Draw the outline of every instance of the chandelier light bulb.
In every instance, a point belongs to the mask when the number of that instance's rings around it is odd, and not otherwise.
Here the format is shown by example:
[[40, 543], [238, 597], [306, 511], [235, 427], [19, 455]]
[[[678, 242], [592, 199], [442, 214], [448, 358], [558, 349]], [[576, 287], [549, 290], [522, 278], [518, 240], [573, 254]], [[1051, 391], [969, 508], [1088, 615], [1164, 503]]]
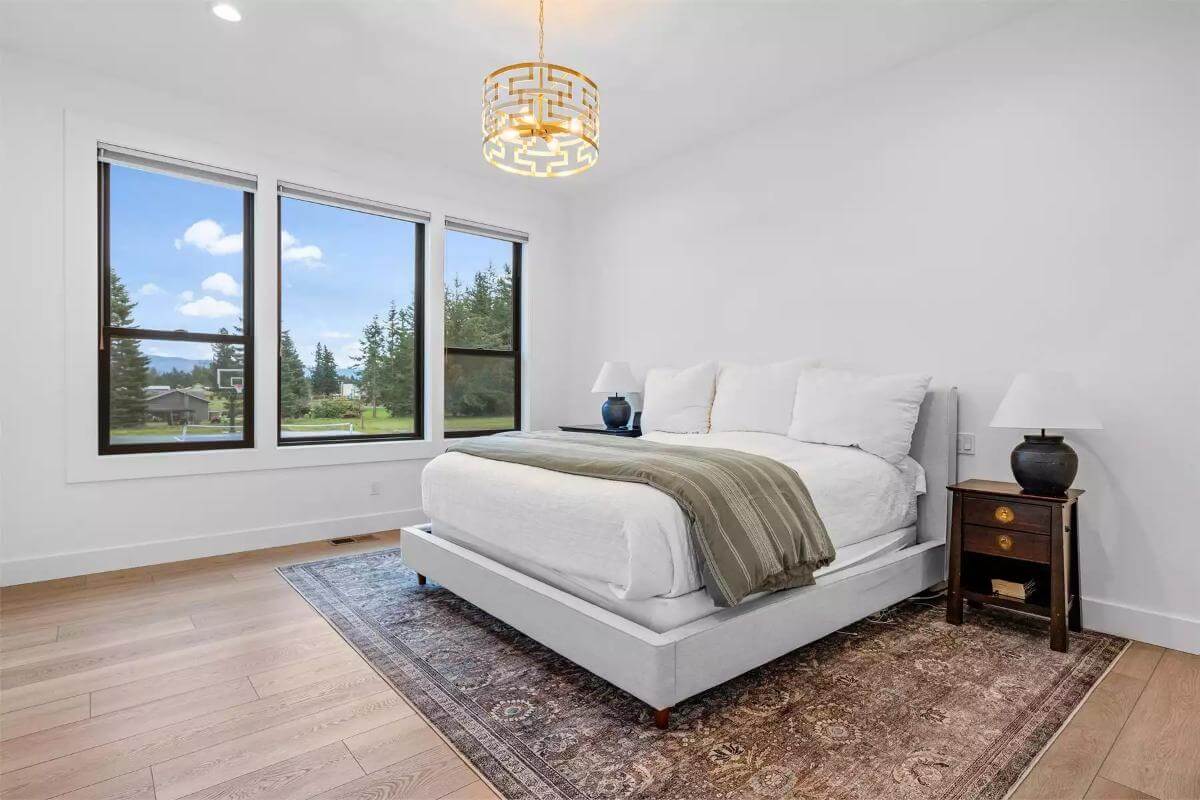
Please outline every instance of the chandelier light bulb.
[[515, 128], [510, 126], [505, 128], [500, 135], [501, 139], [506, 142], [514, 142], [519, 141], [520, 137], [519, 131]]
[[238, 9], [230, 3], [226, 2], [215, 2], [210, 7], [213, 14], [224, 21], [231, 22], [241, 22], [242, 16]]

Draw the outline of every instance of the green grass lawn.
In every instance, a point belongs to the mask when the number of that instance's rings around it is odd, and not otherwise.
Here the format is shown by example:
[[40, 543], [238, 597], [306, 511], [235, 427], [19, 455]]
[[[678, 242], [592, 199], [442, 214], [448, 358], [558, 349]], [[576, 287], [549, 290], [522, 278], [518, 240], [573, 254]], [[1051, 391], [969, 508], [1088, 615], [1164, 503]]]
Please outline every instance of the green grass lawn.
[[[344, 427], [347, 423], [353, 423], [355, 435], [366, 435], [408, 433], [413, 430], [412, 416], [392, 418], [385, 409], [380, 408], [374, 417], [368, 410], [360, 419], [327, 419], [304, 417], [284, 420], [284, 435], [304, 435], [314, 433], [330, 435], [349, 435], [349, 431]], [[134, 437], [173, 440], [183, 435], [183, 426], [160, 423], [150, 423], [143, 426], [114, 428], [110, 432], [114, 440]], [[446, 419], [446, 431], [475, 430], [506, 430], [512, 427], [512, 417], [451, 417]], [[193, 429], [193, 433], [218, 434], [222, 431], [215, 427], [206, 427], [198, 429]], [[313, 425], [339, 427], [314, 428]]]
[[[114, 428], [110, 429], [110, 436], [114, 442], [124, 438], [154, 438], [173, 441], [183, 436], [183, 426], [156, 422], [140, 426]], [[192, 434], [198, 434], [211, 435], [224, 433], [228, 430], [227, 426], [205, 423], [205, 427], [190, 429]], [[238, 426], [233, 430], [238, 434], [242, 429], [242, 422], [239, 418]]]
[[[386, 409], [380, 408], [374, 417], [370, 411], [365, 412], [361, 418], [349, 419], [315, 418], [308, 417], [284, 419], [284, 434], [301, 435], [322, 429], [318, 428], [303, 427], [314, 425], [329, 425], [353, 423], [355, 433], [364, 435], [406, 433], [413, 431], [413, 421], [411, 416], [392, 418]], [[446, 430], [505, 430], [512, 427], [512, 417], [451, 417], [446, 419]], [[343, 427], [340, 432], [346, 433]]]

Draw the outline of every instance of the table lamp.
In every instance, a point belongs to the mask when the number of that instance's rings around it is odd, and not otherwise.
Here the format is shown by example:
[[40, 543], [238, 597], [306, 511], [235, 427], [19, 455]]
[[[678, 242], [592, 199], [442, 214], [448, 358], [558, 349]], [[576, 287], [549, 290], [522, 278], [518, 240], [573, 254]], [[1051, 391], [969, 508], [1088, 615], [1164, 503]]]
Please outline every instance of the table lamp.
[[627, 362], [609, 361], [604, 363], [592, 389], [592, 393], [605, 393], [610, 395], [602, 405], [602, 419], [608, 429], [627, 428], [632, 412], [630, 404], [621, 395], [637, 390], [639, 386], [633, 375]]
[[1026, 491], [1037, 494], [1060, 496], [1071, 486], [1078, 470], [1078, 456], [1060, 435], [1047, 435], [1045, 430], [1098, 429], [1102, 426], [1072, 375], [1061, 372], [1020, 373], [1014, 379], [990, 423], [991, 428], [1041, 429], [1041, 434], [1024, 435], [1024, 441], [1016, 446], [1011, 455], [1011, 467], [1017, 483]]

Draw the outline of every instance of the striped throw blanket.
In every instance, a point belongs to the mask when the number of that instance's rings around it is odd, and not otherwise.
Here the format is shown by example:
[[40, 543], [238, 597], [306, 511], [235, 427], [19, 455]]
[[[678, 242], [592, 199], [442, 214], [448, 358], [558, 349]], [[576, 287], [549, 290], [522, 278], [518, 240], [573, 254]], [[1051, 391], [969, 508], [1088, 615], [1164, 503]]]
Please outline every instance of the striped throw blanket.
[[813, 584], [813, 571], [832, 562], [836, 552], [805, 485], [794, 470], [770, 458], [735, 450], [669, 445], [637, 439], [565, 432], [506, 433], [453, 443], [448, 451], [589, 477], [646, 484], [674, 498], [689, 521], [693, 542], [703, 558], [702, 568], [708, 592], [718, 606], [728, 607], [755, 593]]

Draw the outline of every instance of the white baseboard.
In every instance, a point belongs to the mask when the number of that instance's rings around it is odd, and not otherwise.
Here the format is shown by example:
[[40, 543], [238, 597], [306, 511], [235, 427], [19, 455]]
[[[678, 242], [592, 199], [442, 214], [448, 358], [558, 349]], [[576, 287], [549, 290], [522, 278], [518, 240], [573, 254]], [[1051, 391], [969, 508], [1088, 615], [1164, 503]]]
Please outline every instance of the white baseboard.
[[1120, 636], [1194, 654], [1200, 654], [1200, 619], [1190, 618], [1113, 602], [1083, 597], [1082, 620], [1085, 628]]
[[246, 551], [395, 529], [423, 522], [427, 519], [420, 508], [393, 511], [330, 519], [317, 520], [215, 534], [10, 560], [0, 562], [0, 585], [5, 586]]

